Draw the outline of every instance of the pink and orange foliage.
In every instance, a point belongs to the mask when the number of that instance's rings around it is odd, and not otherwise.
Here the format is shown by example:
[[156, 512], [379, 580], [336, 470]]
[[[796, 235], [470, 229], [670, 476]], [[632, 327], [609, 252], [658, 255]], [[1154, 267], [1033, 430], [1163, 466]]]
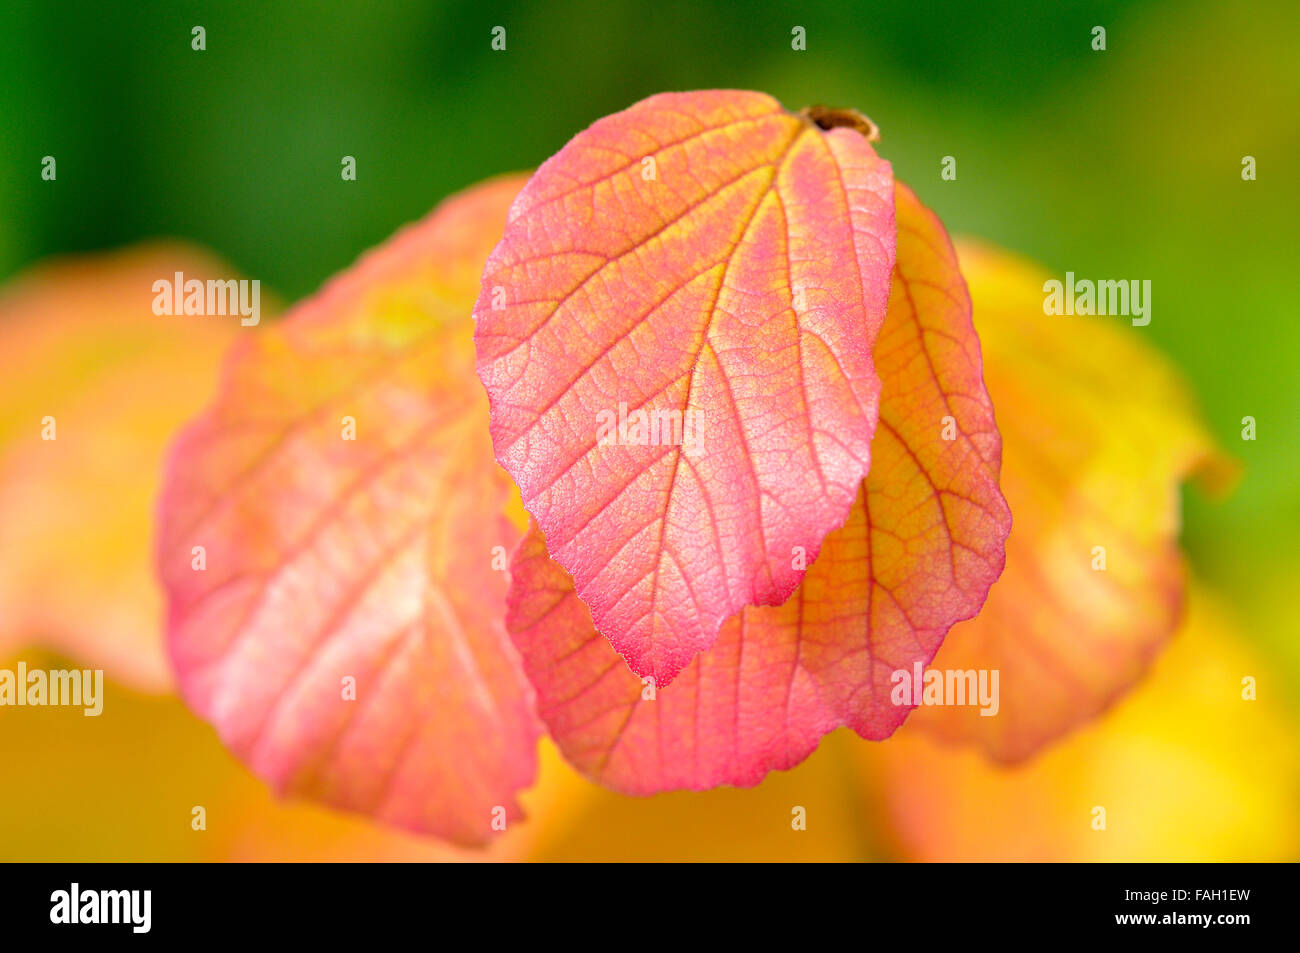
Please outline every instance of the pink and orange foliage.
[[[174, 442], [159, 510], [156, 564], [167, 595], [167, 647], [184, 697], [247, 765], [277, 788], [462, 844], [482, 844], [520, 815], [516, 795], [533, 782], [542, 729], [579, 771], [620, 792], [757, 784], [769, 771], [796, 766], [837, 726], [883, 740], [909, 716], [890, 696], [891, 672], [927, 664], [972, 627], [1010, 552], [1022, 551], [1013, 600], [1045, 646], [1070, 635], [1054, 601], [1067, 580], [1036, 588], [1029, 576], [1061, 519], [1072, 525], [1084, 495], [1057, 472], [1019, 472], [1011, 482], [1035, 516], [1017, 536], [1001, 489], [1002, 423], [1026, 441], [1060, 437], [1032, 402], [1040, 380], [999, 359], [1000, 385], [988, 388], [978, 329], [1011, 355], [1012, 322], [975, 313], [945, 228], [892, 173], [852, 115], [817, 110], [792, 115], [763, 94], [728, 91], [657, 95], [580, 133], [532, 177], [494, 180], [450, 200], [274, 325], [245, 333], [228, 355], [217, 400]], [[1019, 756], [1066, 730], [1134, 681], [1149, 650], [1169, 633], [1181, 578], [1167, 566], [1174, 528], [1165, 512], [1132, 542], [1144, 568], [1115, 582], [1116, 596], [1152, 604], [1141, 625], [1099, 639], [1087, 689], [1061, 697], [1050, 719], [983, 745], [1000, 756]], [[1166, 493], [1199, 454], [1190, 425], [1149, 490]], [[1055, 466], [1109, 465], [1103, 437], [1062, 442], [1075, 456]], [[655, 413], [682, 426], [667, 440], [630, 432]], [[620, 417], [616, 440], [601, 440], [601, 415]], [[1047, 348], [1070, 375], [1068, 347], [1048, 341]], [[1106, 677], [1118, 642], [1129, 661]]]

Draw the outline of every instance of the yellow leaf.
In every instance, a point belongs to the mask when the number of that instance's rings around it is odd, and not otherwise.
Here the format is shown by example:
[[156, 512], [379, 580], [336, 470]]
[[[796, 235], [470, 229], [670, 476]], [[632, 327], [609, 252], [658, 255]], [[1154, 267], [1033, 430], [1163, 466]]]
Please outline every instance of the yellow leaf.
[[932, 669], [998, 671], [1000, 702], [997, 716], [984, 717], [973, 707], [922, 707], [911, 718], [941, 738], [977, 744], [997, 760], [1023, 759], [1099, 713], [1137, 683], [1176, 627], [1184, 588], [1183, 560], [1176, 541], [1180, 523], [1180, 483], [1198, 473], [1213, 490], [1228, 485], [1234, 468], [1216, 452], [1177, 373], [1129, 327], [1116, 325], [1115, 318], [1045, 315], [1042, 270], [1010, 255], [967, 243], [959, 245], [959, 259], [971, 293], [985, 364], [985, 376], [1003, 439], [1002, 490], [1013, 514], [1005, 569], [977, 618], [954, 626], [932, 664]]
[[141, 689], [164, 690], [171, 684], [161, 639], [161, 602], [153, 576], [150, 547], [152, 518], [166, 440], [199, 409], [215, 385], [221, 353], [240, 328], [238, 316], [154, 315], [152, 282], [183, 272], [188, 279], [232, 278], [231, 270], [207, 253], [180, 244], [157, 244], [41, 265], [7, 286], [0, 300], [0, 403], [6, 410], [0, 421], [0, 656], [25, 645], [44, 644]]
[[[977, 752], [952, 748], [927, 737], [909, 722], [888, 744], [855, 748], [864, 784], [879, 787], [885, 810], [881, 824], [890, 830], [896, 850], [907, 859], [953, 861], [1266, 861], [1293, 860], [1300, 852], [1300, 817], [1295, 810], [1300, 784], [1300, 753], [1291, 716], [1265, 686], [1253, 701], [1243, 698], [1243, 678], [1267, 674], [1261, 660], [1247, 648], [1226, 609], [1193, 582], [1184, 626], [1155, 667], [1150, 680], [1112, 712], [1030, 763], [1013, 769], [992, 765]], [[1105, 829], [1095, 829], [1097, 817], [1104, 817]]]

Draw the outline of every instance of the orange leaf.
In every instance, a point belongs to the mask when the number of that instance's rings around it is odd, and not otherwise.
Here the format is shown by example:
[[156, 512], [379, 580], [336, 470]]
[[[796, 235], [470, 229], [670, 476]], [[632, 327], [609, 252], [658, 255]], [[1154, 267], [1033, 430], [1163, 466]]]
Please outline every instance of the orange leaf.
[[[161, 508], [158, 565], [169, 596], [169, 646], [185, 697], [247, 765], [278, 788], [461, 843], [483, 843], [503, 821], [520, 816], [514, 794], [533, 780], [537, 732], [529, 690], [503, 626], [505, 574], [492, 565], [519, 537], [503, 515], [510, 485], [492, 463], [485, 402], [472, 374], [471, 307], [481, 262], [499, 236], [508, 203], [522, 182], [497, 180], [451, 200], [299, 307], [274, 329], [244, 337], [227, 362], [223, 391], [213, 407], [183, 433], [174, 450]], [[195, 568], [200, 545], [206, 568]]]
[[956, 628], [934, 662], [944, 670], [999, 670], [1000, 699], [997, 717], [981, 717], [975, 708], [931, 707], [915, 714], [917, 722], [949, 740], [974, 742], [1000, 761], [1021, 759], [1098, 713], [1133, 685], [1175, 629], [1184, 588], [1183, 562], [1177, 543], [1180, 481], [1202, 469], [1214, 484], [1224, 484], [1230, 469], [1215, 452], [1176, 373], [1133, 332], [1096, 317], [1044, 315], [1044, 275], [1037, 268], [1006, 254], [966, 244], [959, 250], [985, 355], [985, 376], [996, 405], [1004, 444], [1003, 489], [1017, 521], [1007, 547], [1007, 569], [978, 618]]
[[[891, 842], [903, 859], [927, 861], [1158, 861], [1293, 861], [1300, 849], [1300, 818], [1295, 809], [1296, 790], [1300, 790], [1300, 749], [1294, 732], [1294, 716], [1279, 699], [1267, 660], [1258, 656], [1223, 605], [1193, 580], [1185, 620], [1176, 639], [1154, 664], [1150, 679], [1109, 712], [1029, 763], [1011, 769], [991, 763], [977, 750], [957, 750], [919, 732], [919, 713], [887, 744], [854, 753], [863, 776], [878, 793], [871, 799]], [[1243, 697], [1243, 677], [1254, 674], [1261, 681], [1258, 700]]]
[[545, 534], [552, 556], [571, 573], [599, 628], [636, 672], [665, 687], [697, 653], [711, 646], [723, 621], [746, 606], [782, 604], [802, 579], [790, 562], [797, 551], [814, 559], [826, 534], [845, 522], [867, 470], [880, 389], [871, 351], [884, 316], [895, 249], [892, 173], [860, 132], [850, 128], [823, 129], [758, 92], [712, 91], [657, 95], [593, 125], [541, 167], [512, 207], [505, 237], [488, 261], [476, 310], [479, 371], [491, 401], [494, 450]]
[[713, 648], [697, 657], [673, 685], [654, 688], [630, 672], [608, 643], [597, 634], [567, 572], [547, 555], [542, 535], [534, 528], [513, 559], [509, 625], [539, 695], [539, 712], [564, 754], [584, 773], [623, 792], [643, 794], [670, 789], [756, 784], [770, 770], [788, 768], [806, 758], [826, 732], [845, 724], [867, 738], [886, 738], [911, 710], [894, 700], [892, 673], [928, 663], [951, 625], [976, 613], [1001, 569], [1010, 517], [998, 489], [999, 438], [981, 378], [979, 345], [970, 322], [969, 300], [943, 227], [906, 187], [897, 187], [899, 243], [889, 310], [876, 350], [883, 391], [871, 470], [845, 525], [831, 534], [794, 596], [783, 606], [747, 609], [724, 625]]
[[0, 652], [38, 642], [141, 690], [164, 691], [171, 683], [160, 632], [161, 604], [149, 557], [152, 511], [165, 443], [181, 424], [200, 409], [216, 377], [220, 354], [239, 327], [238, 318], [215, 316], [158, 316], [153, 313], [153, 282], [179, 271], [197, 279], [230, 278], [230, 270], [207, 253], [178, 244], [153, 244], [102, 255], [71, 258], [39, 266], [8, 285], [0, 301], [0, 402], [6, 410], [0, 421]]

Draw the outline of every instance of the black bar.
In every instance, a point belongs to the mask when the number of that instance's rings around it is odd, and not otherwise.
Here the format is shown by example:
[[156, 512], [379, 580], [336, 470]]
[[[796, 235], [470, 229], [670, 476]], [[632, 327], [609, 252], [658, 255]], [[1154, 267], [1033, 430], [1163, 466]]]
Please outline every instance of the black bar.
[[[671, 871], [648, 865], [573, 865], [542, 871], [524, 865], [144, 865], [11, 864], [1, 868], [0, 919], [6, 940], [128, 944], [195, 939], [212, 941], [280, 938], [327, 943], [413, 935], [434, 941], [464, 932], [462, 943], [501, 942], [512, 927], [528, 938], [564, 943], [568, 929], [574, 942], [589, 947], [595, 939], [689, 933], [702, 914], [709, 930], [729, 940], [782, 927], [811, 940], [838, 924], [869, 947], [896, 930], [924, 945], [949, 937], [957, 941], [1134, 936], [1183, 943], [1195, 937], [1228, 943], [1260, 928], [1278, 930], [1287, 923], [1295, 871], [1290, 865], [916, 865], [730, 866], [725, 870], [678, 864]], [[67, 915], [74, 882], [85, 914], [120, 909], [117, 924], [53, 923]], [[143, 928], [144, 891], [149, 891], [148, 931]], [[129, 897], [118, 892], [105, 899], [102, 891], [142, 891]]]

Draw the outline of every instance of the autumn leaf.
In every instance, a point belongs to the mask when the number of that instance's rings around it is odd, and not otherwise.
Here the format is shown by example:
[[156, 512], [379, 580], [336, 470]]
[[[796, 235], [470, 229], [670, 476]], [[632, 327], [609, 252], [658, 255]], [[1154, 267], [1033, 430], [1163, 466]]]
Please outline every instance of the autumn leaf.
[[669, 789], [757, 784], [770, 770], [792, 767], [810, 754], [824, 734], [843, 724], [869, 739], [886, 738], [906, 717], [911, 705], [896, 702], [891, 675], [929, 662], [951, 624], [976, 613], [1001, 569], [1010, 516], [998, 488], [999, 436], [981, 377], [980, 347], [971, 324], [969, 299], [943, 226], [905, 186], [897, 187], [898, 252], [888, 313], [875, 353], [883, 388], [871, 468], [845, 525], [828, 536], [824, 548], [790, 601], [779, 607], [752, 607], [725, 623], [714, 647], [697, 657], [673, 685], [656, 687], [633, 674], [596, 630], [566, 571], [547, 555], [545, 542], [535, 526], [513, 559], [509, 625], [538, 693], [539, 712], [562, 751], [585, 774], [620, 791], [641, 795]]
[[1000, 702], [996, 718], [967, 707], [927, 707], [913, 717], [918, 724], [951, 741], [974, 742], [998, 760], [1020, 760], [1102, 711], [1139, 680], [1176, 628], [1185, 587], [1183, 559], [1178, 544], [1181, 481], [1200, 474], [1212, 489], [1227, 486], [1234, 469], [1215, 449], [1178, 374], [1135, 333], [1095, 317], [1044, 315], [1042, 270], [1011, 255], [966, 242], [958, 250], [985, 356], [985, 378], [997, 409], [1004, 450], [1002, 487], [1017, 521], [1007, 546], [1007, 568], [978, 617], [955, 628], [934, 662], [938, 670], [998, 670]]
[[149, 554], [153, 505], [166, 440], [200, 409], [215, 382], [220, 356], [238, 328], [238, 319], [220, 316], [160, 316], [153, 313], [153, 281], [180, 273], [201, 280], [230, 277], [230, 269], [206, 252], [176, 243], [156, 243], [100, 255], [79, 256], [42, 264], [7, 285], [0, 300], [0, 352], [5, 360], [0, 388], [0, 538], [0, 653], [41, 644], [140, 690], [163, 691], [172, 685], [159, 627], [162, 609]]
[[1300, 818], [1295, 810], [1295, 793], [1300, 787], [1300, 750], [1295, 739], [1293, 714], [1267, 689], [1248, 695], [1245, 685], [1271, 670], [1251, 646], [1231, 613], [1203, 583], [1189, 583], [1187, 612], [1169, 649], [1154, 662], [1150, 678], [1112, 710], [1026, 764], [1010, 768], [991, 762], [979, 752], [939, 743], [922, 728], [919, 712], [886, 746], [860, 746], [852, 755], [863, 790], [873, 792], [884, 837], [901, 859], [925, 861], [1195, 861], [1291, 861], [1300, 849]]
[[482, 186], [449, 201], [299, 306], [275, 327], [242, 337], [226, 363], [223, 386], [215, 404], [183, 433], [174, 447], [161, 506], [157, 562], [168, 596], [168, 644], [184, 697], [246, 764], [278, 789], [463, 844], [481, 844], [520, 812], [514, 796], [534, 778], [537, 729], [531, 693], [504, 627], [505, 557], [520, 535], [504, 516], [511, 486], [492, 462], [486, 403], [473, 376], [471, 307], [482, 262], [500, 235], [508, 203], [523, 183], [509, 177]]
[[[980, 750], [943, 744], [919, 729], [918, 711], [884, 744], [865, 744], [847, 731], [828, 735], [813, 755], [790, 772], [774, 772], [755, 789], [720, 788], [637, 799], [598, 789], [566, 819], [539, 818], [548, 833], [532, 857], [548, 861], [853, 861], [1000, 862], [1049, 861], [1288, 861], [1300, 854], [1300, 815], [1295, 810], [1295, 792], [1300, 789], [1300, 754], [1282, 672], [1220, 598], [1193, 577], [1180, 629], [1147, 678], [1111, 710], [1027, 763], [1010, 767], [991, 762]], [[1293, 602], [1270, 621], [1281, 632], [1296, 621]], [[1258, 680], [1258, 699], [1243, 698], [1246, 675]], [[1106, 830], [1093, 829], [1095, 807], [1105, 807]], [[792, 829], [798, 813], [806, 815], [806, 828]]]
[[493, 447], [545, 536], [551, 555], [571, 574], [598, 627], [635, 671], [664, 687], [716, 637], [720, 624], [747, 606], [783, 604], [802, 580], [793, 555], [815, 559], [827, 533], [845, 524], [868, 469], [881, 389], [871, 353], [884, 316], [895, 252], [892, 172], [857, 128], [838, 127], [833, 114], [791, 115], [769, 96], [732, 90], [658, 95], [594, 124], [541, 166], [512, 206], [504, 237], [486, 264], [476, 312], [479, 373], [491, 401]]

